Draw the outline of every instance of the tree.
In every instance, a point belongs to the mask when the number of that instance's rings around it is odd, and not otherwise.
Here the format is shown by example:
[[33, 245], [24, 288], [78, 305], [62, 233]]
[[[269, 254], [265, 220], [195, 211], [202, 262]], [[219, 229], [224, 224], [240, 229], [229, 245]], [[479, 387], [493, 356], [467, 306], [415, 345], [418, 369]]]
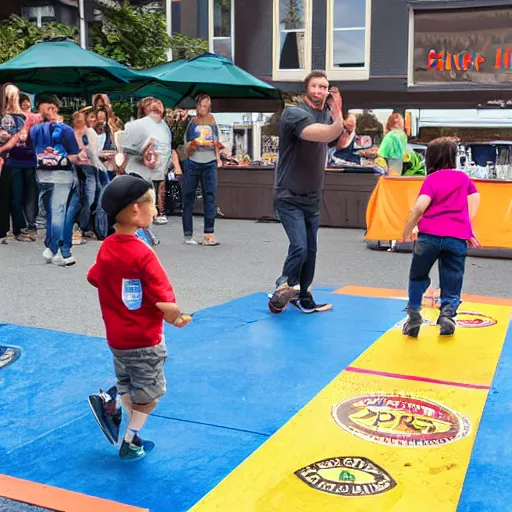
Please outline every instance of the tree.
[[7, 61], [31, 47], [37, 42], [49, 37], [66, 37], [78, 41], [78, 31], [77, 27], [70, 27], [62, 24], [52, 22], [39, 27], [34, 23], [12, 14], [9, 18], [0, 22], [0, 63]]
[[173, 60], [186, 59], [192, 58], [201, 55], [206, 52], [208, 52], [208, 41], [201, 39], [195, 39], [179, 33], [175, 33], [171, 39], [171, 46], [173, 53]]
[[170, 37], [167, 32], [165, 16], [162, 12], [131, 6], [126, 0], [121, 6], [102, 6], [102, 23], [93, 27], [92, 50], [99, 54], [111, 58], [136, 69], [150, 68], [167, 62], [167, 54], [169, 50], [173, 49], [173, 59], [190, 58], [208, 51], [208, 42], [198, 39], [193, 39], [181, 34]]
[[165, 17], [159, 12], [149, 12], [139, 8], [133, 7], [126, 0], [120, 7], [103, 6], [101, 10], [102, 14], [102, 23], [93, 27], [92, 50], [99, 54], [111, 58], [129, 66], [138, 69], [156, 66], [167, 62], [167, 53], [171, 46], [171, 40], [166, 29]]

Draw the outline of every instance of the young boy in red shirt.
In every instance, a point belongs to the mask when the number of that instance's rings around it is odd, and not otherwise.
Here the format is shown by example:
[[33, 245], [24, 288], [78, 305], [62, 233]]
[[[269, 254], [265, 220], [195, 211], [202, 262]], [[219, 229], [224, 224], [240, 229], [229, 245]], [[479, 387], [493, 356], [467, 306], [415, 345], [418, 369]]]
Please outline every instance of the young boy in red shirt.
[[167, 353], [163, 332], [163, 320], [177, 327], [185, 326], [192, 318], [180, 313], [171, 284], [153, 249], [135, 236], [137, 229], [150, 227], [155, 213], [155, 194], [149, 182], [133, 175], [117, 176], [105, 189], [102, 198], [102, 207], [113, 222], [116, 232], [103, 242], [95, 263], [88, 272], [87, 281], [98, 289], [100, 305], [106, 328], [106, 338], [113, 355], [117, 384], [106, 393], [89, 396], [89, 403], [96, 419], [111, 444], [117, 444], [121, 419], [121, 408], [116, 401], [117, 392], [129, 416], [129, 422], [119, 452], [120, 457], [124, 460], [137, 460], [147, 455], [154, 447], [154, 443], [140, 438], [139, 434], [148, 417], [166, 391], [166, 382], [163, 368]]

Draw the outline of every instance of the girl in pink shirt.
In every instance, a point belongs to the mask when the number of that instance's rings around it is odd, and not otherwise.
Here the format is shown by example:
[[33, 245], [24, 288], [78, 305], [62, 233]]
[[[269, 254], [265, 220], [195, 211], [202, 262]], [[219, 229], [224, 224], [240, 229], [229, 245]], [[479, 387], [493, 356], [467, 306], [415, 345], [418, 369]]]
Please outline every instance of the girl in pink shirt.
[[420, 191], [419, 196], [409, 218], [403, 234], [404, 241], [411, 241], [416, 237], [413, 233], [414, 228], [418, 225], [418, 235], [414, 244], [413, 255], [409, 278], [409, 300], [407, 308], [408, 317], [403, 327], [403, 334], [414, 337], [418, 336], [422, 320], [420, 313], [423, 295], [431, 283], [429, 273], [437, 260], [439, 266], [441, 310], [438, 320], [441, 335], [452, 335], [455, 331], [456, 324], [454, 319], [459, 306], [468, 244], [472, 247], [480, 247], [478, 241], [473, 233], [471, 221], [479, 206], [480, 196], [472, 180], [463, 172], [456, 169], [457, 144], [455, 139], [443, 137], [433, 140], [427, 148], [425, 163], [427, 171], [427, 176]]

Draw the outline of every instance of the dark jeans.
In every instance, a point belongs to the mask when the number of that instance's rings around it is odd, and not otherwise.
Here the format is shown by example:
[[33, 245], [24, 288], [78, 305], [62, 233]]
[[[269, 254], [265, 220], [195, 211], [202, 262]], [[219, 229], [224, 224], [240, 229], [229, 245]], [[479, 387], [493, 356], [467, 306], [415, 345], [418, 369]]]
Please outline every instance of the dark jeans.
[[0, 238], [5, 238], [10, 228], [11, 195], [11, 190], [12, 174], [11, 169], [4, 165], [0, 173]]
[[214, 233], [214, 226], [216, 214], [217, 167], [216, 161], [208, 163], [200, 164], [186, 159], [184, 166], [183, 195], [183, 210], [182, 217], [184, 236], [193, 236], [193, 210], [196, 197], [196, 190], [200, 182], [203, 192], [204, 216], [204, 234]]
[[38, 207], [38, 189], [35, 176], [35, 169], [31, 168], [15, 168], [11, 168], [12, 177], [11, 210], [13, 229], [13, 233], [16, 237], [20, 234], [21, 230], [27, 227], [32, 230], [36, 229], [35, 223]]
[[300, 296], [305, 296], [313, 281], [316, 263], [318, 229], [320, 221], [320, 201], [317, 195], [308, 196], [296, 196], [288, 191], [281, 191], [276, 198], [275, 205], [276, 211], [289, 239], [289, 250], [283, 269], [282, 276], [275, 282], [278, 286], [286, 281], [291, 287], [300, 284]]
[[414, 247], [409, 279], [409, 308], [413, 310], [420, 310], [423, 295], [430, 285], [429, 273], [437, 260], [439, 268], [441, 309], [444, 315], [454, 317], [461, 302], [460, 298], [463, 282], [467, 244], [465, 240], [449, 237], [441, 237], [420, 233]]
[[95, 167], [89, 166], [82, 166], [79, 168], [80, 186], [80, 196], [81, 206], [79, 214], [79, 222], [78, 222], [80, 230], [84, 232], [91, 229], [91, 219], [92, 207], [95, 202], [97, 194], [97, 171]]

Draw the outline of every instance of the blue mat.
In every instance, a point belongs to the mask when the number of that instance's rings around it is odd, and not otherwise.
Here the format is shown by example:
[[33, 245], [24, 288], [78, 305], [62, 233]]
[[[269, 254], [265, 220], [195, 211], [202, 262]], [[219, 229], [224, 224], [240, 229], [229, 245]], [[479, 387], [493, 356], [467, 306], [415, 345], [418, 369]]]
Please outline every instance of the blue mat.
[[166, 365], [168, 392], [144, 428], [144, 436], [157, 442], [155, 452], [140, 464], [126, 465], [119, 460], [116, 449], [105, 440], [89, 411], [86, 397], [100, 386], [105, 387], [114, 382], [110, 354], [103, 339], [27, 327], [0, 325], [0, 344], [19, 346], [23, 353], [18, 360], [0, 371], [0, 387], [5, 398], [0, 403], [0, 473], [147, 508], [153, 512], [186, 511], [248, 456], [403, 315], [403, 301], [333, 295], [327, 290], [319, 290], [315, 296], [318, 301], [332, 301], [335, 309], [331, 313], [304, 315], [292, 308], [277, 316], [269, 315], [266, 294], [256, 294], [196, 313], [192, 324], [185, 329], [165, 328], [170, 357]]
[[458, 512], [503, 512], [512, 510], [511, 496], [509, 479], [512, 472], [512, 388], [510, 380], [512, 373], [512, 321], [511, 321], [501, 356], [480, 424], [467, 473], [462, 494], [459, 503]]

